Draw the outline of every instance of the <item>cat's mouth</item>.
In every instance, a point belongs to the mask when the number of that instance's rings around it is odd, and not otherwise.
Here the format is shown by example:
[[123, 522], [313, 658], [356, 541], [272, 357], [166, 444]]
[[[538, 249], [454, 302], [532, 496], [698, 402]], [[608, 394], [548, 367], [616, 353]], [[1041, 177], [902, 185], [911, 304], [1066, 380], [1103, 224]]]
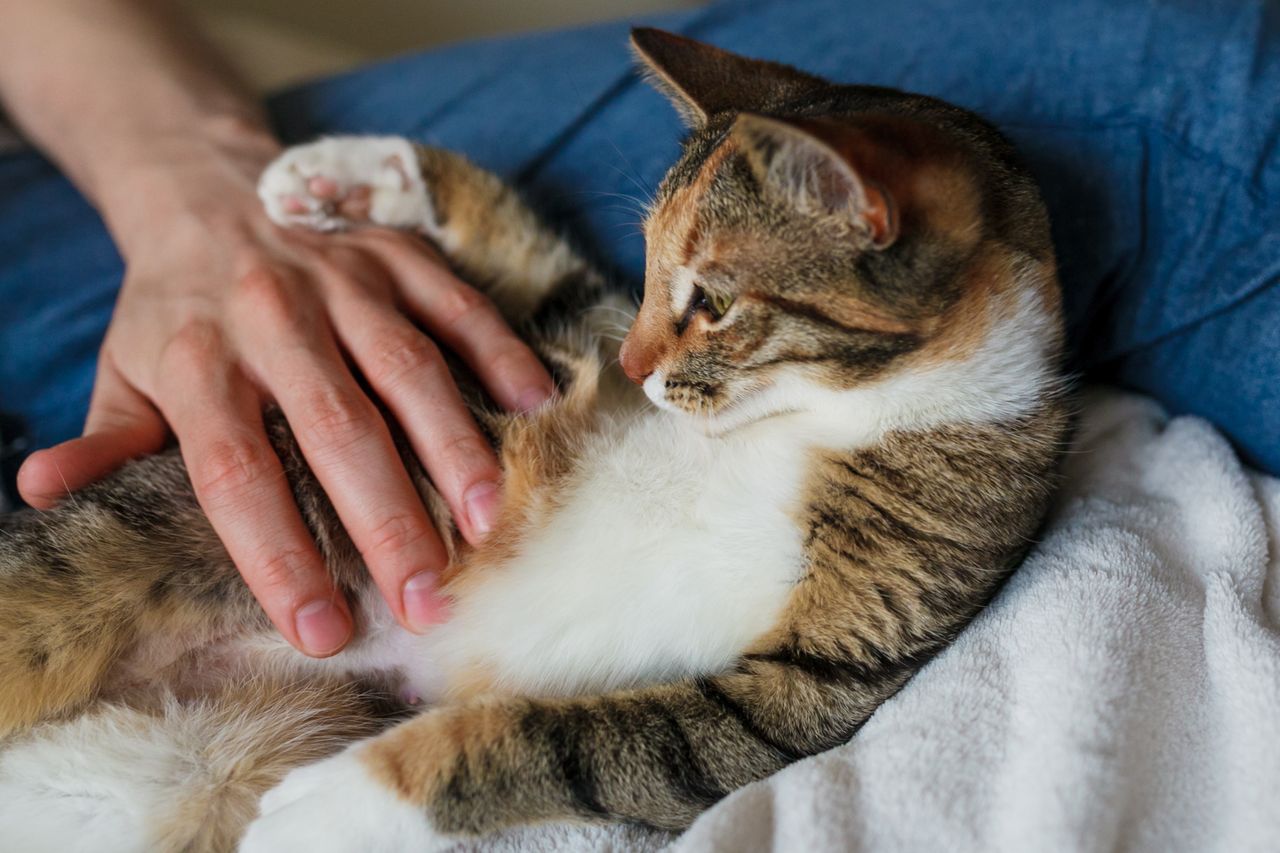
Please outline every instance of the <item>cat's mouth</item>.
[[798, 409], [769, 400], [766, 392], [773, 386], [765, 385], [745, 395], [741, 395], [711, 410], [705, 404], [694, 409], [679, 404], [669, 398], [669, 383], [665, 371], [657, 370], [648, 377], [643, 384], [643, 390], [650, 401], [661, 410], [671, 413], [709, 437], [722, 437], [756, 423], [778, 416], [795, 413]]

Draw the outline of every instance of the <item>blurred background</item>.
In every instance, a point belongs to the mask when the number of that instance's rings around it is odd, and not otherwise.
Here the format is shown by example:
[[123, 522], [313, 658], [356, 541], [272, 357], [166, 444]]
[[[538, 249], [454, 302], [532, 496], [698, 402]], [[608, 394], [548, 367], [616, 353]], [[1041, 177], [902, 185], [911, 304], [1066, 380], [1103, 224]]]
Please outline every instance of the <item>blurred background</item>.
[[697, 6], [701, 0], [231, 0], [179, 0], [252, 83], [265, 90], [388, 55], [466, 38], [552, 28], [638, 14]]

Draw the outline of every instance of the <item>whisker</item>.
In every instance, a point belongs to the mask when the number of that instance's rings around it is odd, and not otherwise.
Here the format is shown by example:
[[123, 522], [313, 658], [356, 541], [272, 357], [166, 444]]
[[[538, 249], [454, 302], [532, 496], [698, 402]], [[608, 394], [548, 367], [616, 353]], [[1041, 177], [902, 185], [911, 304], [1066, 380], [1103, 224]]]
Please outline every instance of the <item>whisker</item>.
[[609, 144], [626, 166], [627, 172], [615, 167], [619, 173], [629, 180], [651, 204], [655, 190], [645, 185], [635, 172], [634, 166], [629, 159], [616, 144], [612, 139], [608, 139]]

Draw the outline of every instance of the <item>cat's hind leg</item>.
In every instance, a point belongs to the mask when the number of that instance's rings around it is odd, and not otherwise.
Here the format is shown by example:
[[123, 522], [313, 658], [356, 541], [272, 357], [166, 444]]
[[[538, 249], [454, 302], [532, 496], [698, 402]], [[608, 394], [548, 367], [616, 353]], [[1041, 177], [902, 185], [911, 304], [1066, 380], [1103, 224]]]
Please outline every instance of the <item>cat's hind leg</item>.
[[111, 477], [69, 497], [56, 509], [43, 513], [25, 513], [6, 518], [0, 536], [0, 738], [54, 715], [75, 710], [100, 694], [112, 680], [124, 685], [157, 671], [195, 645], [244, 626], [266, 627], [265, 617], [237, 573], [196, 502], [176, 450], [131, 463]]
[[350, 683], [315, 680], [295, 682], [256, 678], [229, 685], [218, 694], [183, 702], [161, 696], [148, 706], [104, 704], [72, 720], [46, 723], [8, 742], [0, 753], [0, 848], [16, 851], [94, 851], [98, 853], [221, 853], [235, 849], [245, 827], [257, 814], [259, 797], [293, 768], [321, 759], [351, 742], [377, 733], [393, 720], [396, 708], [381, 694]]

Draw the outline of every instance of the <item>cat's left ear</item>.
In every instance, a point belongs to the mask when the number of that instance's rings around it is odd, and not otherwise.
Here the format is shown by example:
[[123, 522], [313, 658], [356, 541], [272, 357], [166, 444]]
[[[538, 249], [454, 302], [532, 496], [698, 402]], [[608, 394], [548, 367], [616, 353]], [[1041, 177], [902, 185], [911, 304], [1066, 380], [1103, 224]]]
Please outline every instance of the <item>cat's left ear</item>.
[[711, 117], [721, 113], [769, 109], [827, 86], [821, 79], [779, 63], [749, 58], [676, 34], [651, 28], [634, 28], [631, 33], [631, 44], [637, 58], [655, 86], [670, 98], [688, 125], [695, 128], [705, 125]]
[[839, 125], [812, 120], [786, 120], [744, 113], [735, 122], [732, 133], [764, 190], [803, 212], [846, 220], [878, 249], [886, 248], [897, 239], [899, 228], [899, 217], [893, 199], [884, 185], [854, 165], [849, 149], [859, 141], [856, 131]]

